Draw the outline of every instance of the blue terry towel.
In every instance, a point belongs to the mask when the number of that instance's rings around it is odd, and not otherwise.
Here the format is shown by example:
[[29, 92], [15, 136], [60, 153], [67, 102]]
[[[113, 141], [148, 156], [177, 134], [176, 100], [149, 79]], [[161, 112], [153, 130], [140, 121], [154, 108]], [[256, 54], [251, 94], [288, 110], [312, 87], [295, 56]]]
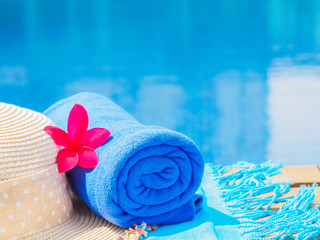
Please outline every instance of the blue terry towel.
[[204, 169], [204, 163], [200, 151], [193, 141], [181, 134], [161, 127], [143, 125], [116, 104], [103, 96], [92, 93], [81, 93], [60, 101], [44, 112], [59, 127], [66, 130], [68, 115], [74, 104], [79, 103], [85, 107], [89, 116], [89, 128], [100, 127], [108, 129], [111, 133], [111, 140], [96, 149], [99, 159], [99, 165], [92, 170], [84, 169], [78, 166], [67, 173], [69, 181], [74, 192], [97, 214], [103, 218], [117, 225], [124, 227], [130, 227], [133, 223], [140, 224], [143, 220], [149, 224], [173, 224], [193, 219], [201, 207], [203, 199], [201, 195], [195, 194], [201, 182]]
[[235, 240], [240, 239], [240, 235], [236, 228], [240, 222], [228, 212], [224, 202], [221, 198], [221, 193], [218, 185], [214, 179], [213, 170], [208, 163], [206, 164], [201, 185], [197, 192], [202, 195], [204, 198], [202, 209], [198, 213], [193, 220], [177, 224], [161, 226], [155, 231], [150, 232], [147, 239], [150, 240]]

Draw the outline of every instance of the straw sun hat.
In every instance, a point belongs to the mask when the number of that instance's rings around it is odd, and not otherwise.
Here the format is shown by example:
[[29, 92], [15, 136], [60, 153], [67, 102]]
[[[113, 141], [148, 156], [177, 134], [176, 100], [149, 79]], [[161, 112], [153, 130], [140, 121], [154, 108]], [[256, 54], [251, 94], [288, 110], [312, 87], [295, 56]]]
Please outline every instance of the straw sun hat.
[[47, 126], [54, 124], [42, 114], [33, 111], [8, 104], [0, 103], [0, 239], [85, 239], [115, 239], [124, 232], [123, 228], [118, 227], [95, 215], [85, 204], [68, 192], [66, 174], [58, 172], [56, 161], [57, 154], [60, 149], [43, 129]]

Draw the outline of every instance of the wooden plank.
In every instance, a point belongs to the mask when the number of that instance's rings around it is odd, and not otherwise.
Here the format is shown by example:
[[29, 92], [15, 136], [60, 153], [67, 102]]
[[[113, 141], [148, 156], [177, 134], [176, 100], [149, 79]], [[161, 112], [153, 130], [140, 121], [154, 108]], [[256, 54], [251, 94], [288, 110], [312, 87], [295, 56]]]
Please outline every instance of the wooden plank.
[[[288, 182], [295, 183], [291, 187], [289, 192], [283, 195], [282, 197], [287, 197], [292, 196], [298, 193], [300, 185], [305, 185], [309, 186], [316, 182], [320, 186], [320, 166], [286, 166], [281, 169], [282, 174], [276, 175], [271, 178], [278, 182]], [[313, 205], [317, 204], [320, 205], [320, 188], [315, 188], [315, 198], [313, 202]], [[269, 210], [276, 211], [281, 207], [284, 203], [280, 202], [278, 203], [273, 203]], [[239, 168], [232, 168], [223, 175], [228, 175], [239, 171]], [[263, 197], [272, 196], [273, 192], [269, 192], [271, 193], [262, 194], [254, 197]], [[265, 239], [269, 239], [276, 236], [276, 233], [264, 238]], [[317, 239], [320, 240], [320, 236], [318, 236]], [[294, 234], [295, 236], [298, 234]]]
[[[313, 202], [314, 206], [316, 204], [320, 205], [320, 190], [319, 188], [315, 188], [315, 198]], [[281, 196], [284, 197], [289, 197], [294, 195], [298, 193], [299, 189], [298, 187], [293, 187], [295, 188], [291, 188], [290, 191], [283, 195]], [[270, 210], [275, 211], [277, 211], [283, 204], [283, 202], [278, 202], [280, 203], [275, 203], [271, 206]], [[271, 192], [268, 193], [255, 196], [256, 197], [265, 197], [272, 196], [273, 193]]]
[[[313, 206], [316, 204], [320, 205], [320, 190], [319, 188], [315, 188], [315, 198], [313, 202]], [[289, 192], [283, 195], [283, 197], [288, 197], [294, 195], [298, 193], [299, 189], [298, 187], [294, 188], [291, 188]], [[273, 204], [270, 208], [271, 211], [278, 211], [280, 207], [284, 204], [282, 201], [281, 203], [277, 203]], [[272, 193], [266, 193], [268, 194], [263, 194], [257, 196], [259, 197], [264, 197], [272, 195]], [[276, 236], [276, 232], [275, 234], [272, 234], [264, 238], [265, 239], [269, 239]], [[318, 236], [317, 239], [320, 240], [320, 236]], [[256, 221], [259, 221], [263, 219], [260, 219]], [[297, 236], [297, 234], [294, 234], [294, 236]], [[288, 240], [291, 239], [293, 238], [288, 238]], [[262, 218], [265, 219], [267, 218]]]
[[[291, 187], [290, 191], [282, 196], [287, 197], [297, 194], [299, 190], [299, 186], [304, 184], [309, 186], [313, 184], [314, 182], [320, 184], [320, 172], [319, 167], [315, 166], [286, 166], [281, 169], [282, 174], [276, 175], [271, 178], [278, 182], [290, 182], [295, 183]], [[320, 205], [320, 188], [315, 188], [315, 199], [313, 203]], [[277, 211], [281, 207], [283, 203], [276, 203], [271, 206], [270, 210]], [[240, 170], [240, 168], [232, 168], [223, 175], [228, 175], [236, 172]], [[264, 197], [271, 196], [272, 192], [256, 196], [257, 197]]]
[[[292, 187], [298, 187], [303, 184], [309, 186], [313, 184], [314, 183], [318, 183], [316, 184], [320, 185], [320, 172], [319, 167], [315, 166], [286, 166], [282, 168], [281, 169], [282, 174], [277, 175], [270, 177], [277, 182], [289, 182], [293, 183]], [[240, 170], [240, 168], [233, 168], [226, 172], [224, 175], [228, 175], [236, 172]]]
[[275, 180], [275, 181], [280, 182], [291, 182], [295, 184], [291, 187], [298, 187], [303, 184], [311, 186], [314, 182], [320, 184], [320, 172], [317, 166], [286, 166], [282, 168], [281, 168], [282, 174], [276, 175], [271, 178]]

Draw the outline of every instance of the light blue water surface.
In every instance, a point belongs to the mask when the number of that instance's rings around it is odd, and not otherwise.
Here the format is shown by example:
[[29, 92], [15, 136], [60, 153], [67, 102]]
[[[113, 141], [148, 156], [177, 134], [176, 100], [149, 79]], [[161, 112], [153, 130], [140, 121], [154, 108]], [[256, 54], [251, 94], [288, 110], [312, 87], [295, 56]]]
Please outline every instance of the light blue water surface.
[[320, 162], [320, 2], [316, 0], [223, 1], [195, 0], [114, 1], [106, 0], [77, 1], [73, 0], [13, 0], [9, 1], [1, 0], [0, 5], [0, 101], [6, 102], [41, 111], [60, 99], [82, 91], [92, 91], [108, 96], [143, 123], [158, 125], [182, 132], [192, 138], [199, 145], [207, 162], [230, 163], [241, 160], [260, 162], [270, 159], [288, 164], [315, 164]]

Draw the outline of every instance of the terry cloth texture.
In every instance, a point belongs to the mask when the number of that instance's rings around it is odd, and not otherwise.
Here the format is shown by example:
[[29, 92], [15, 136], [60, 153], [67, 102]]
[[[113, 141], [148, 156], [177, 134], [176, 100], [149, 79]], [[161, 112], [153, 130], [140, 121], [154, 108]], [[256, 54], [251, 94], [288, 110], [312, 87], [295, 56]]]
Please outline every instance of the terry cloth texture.
[[68, 173], [69, 181], [74, 192], [98, 215], [115, 224], [124, 227], [129, 227], [133, 224], [139, 224], [143, 221], [149, 224], [173, 224], [193, 219], [201, 207], [203, 199], [201, 195], [195, 194], [200, 185], [204, 169], [204, 163], [200, 151], [193, 141], [181, 134], [161, 127], [144, 125], [138, 122], [122, 108], [103, 96], [92, 93], [80, 93], [57, 103], [44, 112], [58, 127], [66, 130], [68, 115], [75, 103], [83, 105], [87, 110], [89, 117], [89, 128], [100, 127], [108, 129], [111, 133], [111, 139], [105, 144], [96, 149], [100, 161], [96, 168], [89, 170], [77, 166]]
[[224, 202], [220, 195], [220, 191], [217, 183], [214, 178], [213, 170], [209, 164], [206, 164], [203, 178], [200, 189], [196, 192], [204, 196], [204, 200], [202, 208], [192, 221], [190, 221], [172, 225], [161, 226], [155, 231], [148, 234], [148, 240], [236, 240], [240, 239], [240, 233], [237, 229], [239, 222], [236, 217], [232, 216], [227, 210]]
[[[220, 165], [206, 164], [203, 180], [199, 190], [205, 198], [203, 207], [192, 221], [183, 223], [165, 226], [161, 226], [155, 231], [150, 233], [148, 240], [195, 240], [199, 239], [222, 240], [258, 240], [271, 239], [275, 240], [286, 239], [301, 240], [320, 239], [320, 215], [319, 206], [314, 204], [315, 192], [317, 185], [307, 186], [302, 185], [298, 193], [294, 194], [290, 194], [290, 187], [291, 183], [279, 183], [272, 180], [271, 176], [281, 173], [281, 164], [269, 162], [259, 164], [255, 164], [244, 162], [240, 162], [232, 165]], [[271, 207], [278, 203], [283, 203], [278, 210]]]
[[[204, 175], [200, 190], [205, 198], [203, 208], [192, 221], [168, 226], [160, 226], [156, 231], [149, 234], [148, 240], [165, 240], [176, 239], [183, 240], [208, 239], [229, 240], [233, 239], [242, 240], [258, 240], [271, 239], [275, 240], [286, 239], [302, 240], [320, 239], [320, 215], [319, 206], [314, 204], [315, 192], [317, 185], [307, 186], [300, 186], [299, 192], [295, 194], [290, 194], [290, 187], [291, 183], [282, 183], [276, 182], [270, 177], [281, 173], [281, 164], [269, 162], [265, 162], [261, 164], [255, 164], [244, 162], [240, 162], [233, 165], [220, 165], [206, 164]], [[278, 203], [283, 203], [279, 209], [271, 208]]]

